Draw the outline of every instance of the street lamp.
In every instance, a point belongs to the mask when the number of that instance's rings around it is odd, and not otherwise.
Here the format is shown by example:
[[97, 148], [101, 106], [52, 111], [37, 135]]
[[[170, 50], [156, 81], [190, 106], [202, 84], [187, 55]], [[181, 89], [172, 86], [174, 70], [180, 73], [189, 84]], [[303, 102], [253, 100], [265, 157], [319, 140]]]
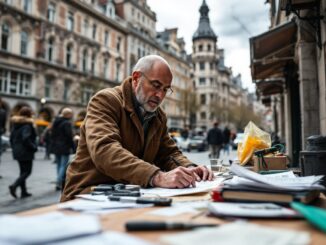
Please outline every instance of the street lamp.
[[44, 104], [46, 103], [46, 99], [44, 97], [40, 99], [41, 106], [43, 109]]

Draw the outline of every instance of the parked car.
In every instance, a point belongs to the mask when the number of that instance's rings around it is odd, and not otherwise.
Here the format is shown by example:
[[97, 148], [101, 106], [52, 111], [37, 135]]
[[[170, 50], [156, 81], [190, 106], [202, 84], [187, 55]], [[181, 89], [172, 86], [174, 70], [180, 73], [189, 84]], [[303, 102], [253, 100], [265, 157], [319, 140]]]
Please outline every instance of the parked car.
[[185, 139], [185, 138], [178, 136], [174, 136], [176, 137], [173, 137], [176, 142], [176, 143], [180, 150], [191, 152], [189, 151], [193, 150], [204, 151], [208, 149], [208, 144], [207, 146], [206, 138], [203, 136], [193, 136], [195, 137]]
[[6, 149], [10, 148], [10, 141], [9, 137], [2, 135], [1, 137], [2, 143], [1, 148], [2, 152], [6, 151]]
[[239, 142], [243, 142], [244, 138], [244, 133], [237, 133], [235, 138], [233, 142], [232, 143], [232, 149], [236, 150], [238, 146]]

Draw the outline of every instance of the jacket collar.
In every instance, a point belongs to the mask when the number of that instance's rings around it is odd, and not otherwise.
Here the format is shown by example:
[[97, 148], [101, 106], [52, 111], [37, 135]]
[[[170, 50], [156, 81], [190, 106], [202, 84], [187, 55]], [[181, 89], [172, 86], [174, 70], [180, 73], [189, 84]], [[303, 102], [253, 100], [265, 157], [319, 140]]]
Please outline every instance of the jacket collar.
[[17, 124], [27, 124], [25, 123], [33, 124], [34, 122], [33, 118], [31, 118], [23, 116], [14, 116], [11, 118], [11, 122]]

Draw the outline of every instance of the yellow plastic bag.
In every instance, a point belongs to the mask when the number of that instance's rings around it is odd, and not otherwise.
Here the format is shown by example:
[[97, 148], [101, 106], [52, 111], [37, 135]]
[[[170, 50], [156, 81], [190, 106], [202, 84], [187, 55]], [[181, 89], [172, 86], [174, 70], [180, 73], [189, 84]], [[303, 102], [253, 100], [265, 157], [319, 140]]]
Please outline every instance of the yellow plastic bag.
[[251, 120], [245, 128], [244, 135], [244, 140], [238, 144], [238, 148], [237, 151], [239, 160], [241, 165], [245, 165], [251, 158], [254, 152], [254, 151], [266, 148], [270, 148], [271, 146], [271, 139], [270, 134], [258, 128]]

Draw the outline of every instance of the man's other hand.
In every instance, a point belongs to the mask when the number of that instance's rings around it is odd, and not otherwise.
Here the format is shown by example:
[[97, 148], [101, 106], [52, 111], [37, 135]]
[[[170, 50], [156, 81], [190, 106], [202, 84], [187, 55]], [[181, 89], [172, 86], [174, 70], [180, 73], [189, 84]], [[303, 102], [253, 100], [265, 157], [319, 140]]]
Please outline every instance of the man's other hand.
[[203, 165], [195, 167], [192, 166], [187, 169], [192, 170], [196, 178], [196, 181], [205, 181], [207, 180], [212, 181], [214, 178], [213, 172], [205, 166]]
[[170, 188], [186, 188], [191, 186], [195, 187], [196, 185], [195, 180], [196, 182], [196, 175], [195, 177], [196, 172], [191, 168], [188, 168], [180, 166], [168, 172], [160, 172], [153, 177], [153, 186], [157, 187]]

